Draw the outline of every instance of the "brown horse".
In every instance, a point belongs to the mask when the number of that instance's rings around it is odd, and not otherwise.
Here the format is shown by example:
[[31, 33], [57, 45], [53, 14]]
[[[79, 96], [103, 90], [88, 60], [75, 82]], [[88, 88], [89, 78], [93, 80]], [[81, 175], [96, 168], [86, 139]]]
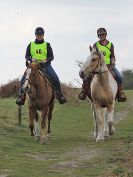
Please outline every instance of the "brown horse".
[[[46, 128], [46, 118], [48, 115], [48, 135], [50, 132], [50, 122], [52, 117], [52, 113], [54, 106], [54, 93], [52, 87], [47, 80], [40, 71], [40, 64], [29, 64], [25, 73], [26, 77], [25, 84], [24, 82], [23, 89], [26, 93], [26, 97], [28, 102], [29, 110], [29, 127], [31, 132], [31, 136], [34, 136], [35, 134], [35, 139], [38, 140], [39, 138], [40, 137], [41, 143], [42, 144], [46, 142], [47, 135]], [[39, 135], [39, 131], [38, 118], [37, 110], [40, 110], [41, 112], [41, 119], [42, 117], [41, 124], [42, 131], [41, 133], [41, 137]]]

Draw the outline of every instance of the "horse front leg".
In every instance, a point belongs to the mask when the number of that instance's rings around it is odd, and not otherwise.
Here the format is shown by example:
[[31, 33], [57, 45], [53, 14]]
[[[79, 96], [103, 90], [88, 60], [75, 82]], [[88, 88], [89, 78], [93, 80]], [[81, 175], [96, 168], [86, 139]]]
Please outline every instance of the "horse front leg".
[[96, 112], [94, 108], [93, 101], [91, 104], [91, 107], [93, 111], [94, 125], [94, 136], [93, 134], [94, 138], [97, 138], [98, 134], [98, 128], [96, 116]]
[[103, 114], [104, 116], [104, 111], [103, 110], [99, 105], [95, 104], [96, 118], [97, 126], [98, 130], [98, 134], [96, 138], [96, 142], [101, 141], [105, 140], [104, 139], [104, 118]]
[[114, 102], [112, 106], [111, 104], [110, 108], [109, 106], [107, 112], [108, 122], [109, 132], [108, 133], [109, 135], [113, 135], [115, 131], [115, 129], [113, 125], [114, 125], [113, 117], [114, 109]]
[[46, 118], [48, 111], [48, 105], [46, 106], [45, 107], [42, 111], [42, 116], [41, 114], [42, 119], [41, 126], [42, 130], [41, 135], [41, 144], [45, 144], [46, 142], [46, 137], [47, 133], [46, 126]]
[[53, 96], [49, 104], [48, 117], [48, 131], [47, 132], [49, 136], [51, 132], [50, 125], [52, 117], [52, 113], [54, 106], [54, 96]]
[[104, 136], [105, 138], [109, 138], [110, 137], [108, 133], [109, 129], [108, 128], [108, 122], [107, 109], [106, 110], [106, 111], [104, 123]]
[[38, 114], [36, 110], [35, 113], [35, 118], [34, 129], [35, 135], [35, 139], [37, 142], [40, 138], [39, 128], [38, 119]]
[[35, 113], [33, 108], [29, 106], [29, 127], [31, 132], [31, 136], [34, 136], [34, 117]]

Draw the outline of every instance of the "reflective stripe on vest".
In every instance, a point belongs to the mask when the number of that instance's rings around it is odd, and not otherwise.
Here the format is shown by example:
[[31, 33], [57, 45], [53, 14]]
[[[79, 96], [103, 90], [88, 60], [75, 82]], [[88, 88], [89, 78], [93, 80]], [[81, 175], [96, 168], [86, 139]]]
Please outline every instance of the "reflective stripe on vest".
[[103, 53], [105, 61], [106, 64], [110, 64], [110, 57], [111, 53], [110, 48], [111, 50], [111, 44], [113, 43], [109, 42], [106, 46], [101, 45], [98, 41], [96, 44], [96, 45], [101, 52]]
[[45, 42], [41, 44], [36, 44], [35, 42], [31, 42], [30, 49], [30, 51], [32, 58], [37, 59], [39, 61], [44, 61], [47, 57], [47, 42]]

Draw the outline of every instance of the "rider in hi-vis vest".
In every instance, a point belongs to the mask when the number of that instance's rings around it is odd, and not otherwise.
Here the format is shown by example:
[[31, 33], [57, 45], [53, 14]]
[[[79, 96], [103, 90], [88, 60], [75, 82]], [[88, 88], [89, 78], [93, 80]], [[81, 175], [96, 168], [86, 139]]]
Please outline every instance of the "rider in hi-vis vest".
[[[51, 61], [54, 59], [53, 52], [52, 48], [51, 47], [50, 43], [44, 41], [44, 30], [42, 27], [38, 27], [37, 29], [36, 27], [35, 34], [36, 38], [34, 42], [31, 42], [28, 46], [26, 50], [26, 56], [25, 54], [26, 61], [30, 61], [29, 62], [34, 64], [37, 62], [41, 62], [41, 69], [44, 70], [49, 77], [52, 81], [52, 82], [56, 97], [61, 105], [68, 101], [67, 100], [63, 94], [62, 95], [61, 89], [60, 82], [58, 77], [51, 65]], [[16, 104], [20, 105], [18, 106], [24, 105], [25, 99], [25, 94], [22, 88], [23, 85], [25, 81], [25, 76], [24, 74], [21, 80], [21, 83], [19, 91], [19, 95], [16, 101]]]
[[41, 44], [39, 44], [39, 45], [34, 42], [31, 42], [30, 49], [31, 54], [32, 58], [38, 59], [36, 60], [41, 62], [46, 60], [47, 58], [47, 42], [45, 42]]
[[[106, 39], [107, 33], [106, 29], [104, 28], [99, 28], [97, 31], [97, 35], [99, 39], [99, 41], [94, 44], [93, 47], [97, 47], [99, 50], [100, 51], [102, 52], [104, 56], [105, 62], [107, 64], [108, 68], [112, 68], [113, 71], [115, 75], [118, 86], [118, 95], [117, 93], [118, 100], [119, 102], [123, 102], [126, 101], [126, 95], [125, 95], [123, 90], [122, 87], [122, 77], [120, 73], [115, 67], [115, 61], [116, 61], [114, 53], [114, 48], [113, 44]], [[87, 91], [90, 89], [90, 85], [92, 78], [92, 76], [90, 76], [83, 81], [82, 90], [80, 94], [79, 95], [79, 99], [84, 100], [85, 100], [87, 95], [90, 97], [90, 92]]]
[[111, 46], [111, 42], [110, 42], [105, 46], [101, 45], [98, 41], [96, 44], [96, 45], [101, 52], [102, 52], [104, 56], [105, 62], [107, 65], [111, 63], [110, 59], [111, 51], [110, 52]]

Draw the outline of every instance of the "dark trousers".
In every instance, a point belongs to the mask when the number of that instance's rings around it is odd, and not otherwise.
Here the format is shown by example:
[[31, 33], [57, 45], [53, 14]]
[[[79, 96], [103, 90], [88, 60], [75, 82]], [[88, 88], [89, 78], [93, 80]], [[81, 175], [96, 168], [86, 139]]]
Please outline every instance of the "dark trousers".
[[46, 71], [46, 73], [50, 78], [53, 84], [55, 91], [61, 91], [61, 88], [59, 79], [56, 73], [51, 65], [51, 64], [46, 65], [48, 64], [44, 64], [42, 67], [42, 71], [43, 69], [45, 73]]
[[115, 74], [117, 83], [119, 84], [117, 85], [122, 85], [122, 76], [118, 70], [117, 70], [114, 66], [113, 69], [112, 69]]
[[24, 92], [22, 88], [22, 87], [24, 83], [26, 78], [25, 73], [22, 77], [20, 82], [19, 95], [23, 94]]

